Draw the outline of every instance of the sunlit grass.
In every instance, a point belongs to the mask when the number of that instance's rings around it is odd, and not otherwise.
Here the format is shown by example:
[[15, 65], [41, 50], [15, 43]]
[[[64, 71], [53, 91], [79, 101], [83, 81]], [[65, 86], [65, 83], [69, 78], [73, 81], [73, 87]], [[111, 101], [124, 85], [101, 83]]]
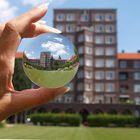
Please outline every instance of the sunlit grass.
[[91, 128], [80, 126], [82, 127], [47, 127], [23, 125], [15, 125], [15, 126], [8, 128], [1, 128], [0, 131], [0, 138], [3, 139], [37, 139], [56, 140], [139, 140], [140, 138], [140, 129], [138, 128]]

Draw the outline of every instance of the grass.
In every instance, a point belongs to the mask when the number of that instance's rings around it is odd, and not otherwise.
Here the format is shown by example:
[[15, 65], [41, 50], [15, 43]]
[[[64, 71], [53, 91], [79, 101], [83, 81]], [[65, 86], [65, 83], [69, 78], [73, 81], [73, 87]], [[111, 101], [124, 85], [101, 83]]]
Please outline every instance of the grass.
[[29, 79], [36, 83], [40, 85], [38, 86], [42, 86], [50, 88], [55, 87], [55, 88], [64, 86], [66, 84], [70, 81], [72, 80], [76, 73], [78, 68], [77, 67], [71, 70], [65, 71], [51, 71], [43, 70], [31, 69], [24, 67], [23, 67], [26, 73], [30, 78], [31, 76], [31, 79]]
[[140, 129], [138, 128], [96, 128], [78, 127], [48, 127], [23, 125], [16, 125], [10, 128], [0, 128], [0, 139], [37, 139], [56, 140], [126, 140], [139, 140], [140, 138]]

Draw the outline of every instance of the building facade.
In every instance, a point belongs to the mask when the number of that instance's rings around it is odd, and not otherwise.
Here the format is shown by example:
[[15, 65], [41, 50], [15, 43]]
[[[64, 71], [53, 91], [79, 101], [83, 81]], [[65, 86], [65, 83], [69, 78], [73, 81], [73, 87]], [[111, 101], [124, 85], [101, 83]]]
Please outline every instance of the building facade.
[[119, 66], [118, 70], [119, 78], [119, 102], [122, 103], [132, 103], [138, 105], [140, 105], [140, 54], [139, 52], [137, 53], [122, 53], [118, 54]]
[[75, 78], [70, 84], [71, 89], [70, 93], [63, 97], [59, 97], [54, 101], [62, 103], [72, 103], [76, 102], [76, 103], [99, 104], [97, 103], [107, 104], [114, 103], [114, 104], [118, 103], [118, 70], [117, 47], [117, 26], [116, 9], [81, 9], [83, 10], [77, 9], [55, 9], [54, 12], [54, 26], [60, 30], [61, 30], [63, 35], [67, 36], [75, 45], [78, 51], [79, 55], [79, 59], [80, 65], [79, 70]]

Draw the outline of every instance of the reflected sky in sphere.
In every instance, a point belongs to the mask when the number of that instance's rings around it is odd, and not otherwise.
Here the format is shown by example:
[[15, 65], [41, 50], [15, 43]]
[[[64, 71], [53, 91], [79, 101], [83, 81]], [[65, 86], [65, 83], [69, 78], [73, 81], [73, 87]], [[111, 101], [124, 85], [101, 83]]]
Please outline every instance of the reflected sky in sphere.
[[26, 74], [31, 81], [37, 85], [43, 87], [52, 88], [56, 88], [61, 87], [69, 83], [74, 77], [77, 72], [79, 65], [79, 60], [77, 51], [74, 46], [72, 42], [67, 38], [59, 34], [51, 33], [47, 33], [42, 35], [41, 35], [32, 39], [30, 39], [29, 46], [26, 46], [25, 50], [23, 54], [23, 68]]

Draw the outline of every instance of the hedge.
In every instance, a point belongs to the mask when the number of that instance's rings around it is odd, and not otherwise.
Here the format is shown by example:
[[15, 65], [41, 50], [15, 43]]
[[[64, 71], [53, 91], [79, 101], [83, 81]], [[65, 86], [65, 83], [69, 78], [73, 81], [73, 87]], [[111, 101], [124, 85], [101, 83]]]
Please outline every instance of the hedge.
[[30, 116], [31, 120], [33, 123], [33, 124], [37, 125], [39, 123], [41, 125], [53, 125], [57, 126], [55, 125], [59, 126], [63, 125], [70, 126], [79, 126], [81, 123], [82, 119], [80, 115], [76, 114], [60, 114], [44, 113], [36, 113], [38, 114], [33, 114]]
[[127, 126], [132, 127], [139, 127], [140, 125], [140, 117], [137, 117], [129, 115], [116, 115], [102, 114], [94, 115], [92, 114], [87, 117], [87, 121], [89, 126], [94, 126], [98, 127], [96, 126], [106, 127], [110, 126], [123, 127]]

